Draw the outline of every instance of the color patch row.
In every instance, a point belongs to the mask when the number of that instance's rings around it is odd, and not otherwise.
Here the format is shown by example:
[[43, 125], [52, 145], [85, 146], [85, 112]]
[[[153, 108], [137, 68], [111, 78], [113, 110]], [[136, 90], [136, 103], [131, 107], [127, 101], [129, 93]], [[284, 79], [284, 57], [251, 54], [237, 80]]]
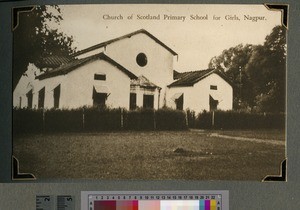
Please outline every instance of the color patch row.
[[[213, 199], [209, 200], [107, 200], [103, 200], [99, 201], [99, 200], [94, 201], [94, 209], [92, 210], [219, 210], [220, 208], [217, 209], [217, 201]], [[219, 203], [218, 206], [220, 206]]]

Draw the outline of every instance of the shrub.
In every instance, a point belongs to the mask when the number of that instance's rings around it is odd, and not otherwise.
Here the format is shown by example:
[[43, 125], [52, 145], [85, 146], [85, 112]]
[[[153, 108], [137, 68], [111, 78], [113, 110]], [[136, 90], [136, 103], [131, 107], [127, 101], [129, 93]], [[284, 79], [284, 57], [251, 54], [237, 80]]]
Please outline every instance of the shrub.
[[195, 127], [198, 128], [204, 129], [208, 129], [212, 127], [212, 114], [211, 112], [207, 112], [205, 111], [199, 114], [198, 115], [195, 121]]
[[184, 112], [179, 110], [176, 110], [165, 108], [164, 109], [160, 109], [155, 112], [155, 118], [156, 126], [157, 130], [180, 130], [187, 129], [186, 120], [186, 116]]
[[124, 112], [124, 128], [127, 130], [153, 130], [155, 129], [154, 114], [154, 110], [152, 109], [140, 109], [136, 110], [128, 111]]
[[188, 109], [189, 110], [186, 110], [187, 119], [187, 123], [189, 128], [195, 128], [196, 126], [196, 116], [195, 112]]
[[208, 129], [212, 128], [217, 129], [283, 129], [285, 126], [285, 114], [281, 113], [252, 113], [248, 112], [226, 111], [214, 111], [214, 125], [212, 125], [212, 112], [204, 112], [198, 115], [196, 122], [196, 128]]
[[45, 113], [45, 131], [50, 132], [71, 132], [82, 131], [83, 126], [82, 121], [82, 109], [61, 110], [57, 109], [50, 109], [52, 110], [47, 110]]
[[[208, 129], [212, 128], [212, 112], [203, 112], [196, 117], [193, 111], [187, 110], [187, 115], [183, 111], [166, 108], [157, 110], [149, 109], [141, 109], [130, 111], [119, 109], [98, 108], [92, 107], [90, 108], [84, 108], [68, 110], [61, 110], [57, 109], [45, 110], [13, 109], [13, 131], [15, 134], [20, 133], [40, 133], [44, 131], [49, 132], [69, 132], [96, 131], [131, 130], [179, 130], [188, 129], [186, 127]], [[231, 111], [227, 112], [217, 111], [215, 114], [215, 123], [213, 128], [235, 129], [246, 128], [271, 128], [284, 127], [284, 115], [280, 116], [275, 114], [271, 115], [254, 114], [250, 113], [235, 112]]]
[[35, 133], [39, 133], [43, 131], [43, 110], [20, 109], [15, 109], [14, 107], [13, 112], [13, 133], [16, 134]]
[[121, 109], [116, 109], [100, 108], [96, 108], [92, 107], [94, 108], [89, 108], [84, 110], [84, 120], [85, 118], [84, 125], [84, 129], [87, 131], [103, 131], [120, 130], [121, 128]]

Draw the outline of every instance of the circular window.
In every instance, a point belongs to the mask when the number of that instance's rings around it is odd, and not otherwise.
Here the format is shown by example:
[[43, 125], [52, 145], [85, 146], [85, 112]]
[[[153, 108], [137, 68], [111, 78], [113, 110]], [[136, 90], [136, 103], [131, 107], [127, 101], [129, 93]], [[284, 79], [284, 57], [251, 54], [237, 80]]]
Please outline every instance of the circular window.
[[142, 67], [146, 66], [147, 62], [147, 58], [145, 54], [143, 53], [139, 53], [136, 58], [136, 61], [138, 65]]

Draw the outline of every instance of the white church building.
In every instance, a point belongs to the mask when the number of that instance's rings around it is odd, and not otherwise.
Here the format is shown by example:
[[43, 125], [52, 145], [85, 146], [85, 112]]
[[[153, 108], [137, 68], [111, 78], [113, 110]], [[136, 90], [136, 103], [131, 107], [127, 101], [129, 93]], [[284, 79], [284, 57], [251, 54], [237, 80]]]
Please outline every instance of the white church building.
[[21, 108], [42, 108], [49, 109], [53, 108], [66, 109], [94, 106], [103, 106], [113, 108], [135, 109], [139, 107], [158, 109], [164, 107], [169, 107], [182, 110], [190, 109], [198, 113], [207, 110], [231, 110], [233, 102], [233, 88], [226, 76], [222, 72], [212, 69], [180, 73], [174, 70], [173, 65], [178, 59], [178, 54], [146, 30], [142, 29], [132, 33], [104, 42], [80, 51], [73, 54], [71, 59], [57, 56], [52, 56], [45, 58], [38, 64], [29, 64], [28, 69], [22, 76], [13, 93], [13, 106]]

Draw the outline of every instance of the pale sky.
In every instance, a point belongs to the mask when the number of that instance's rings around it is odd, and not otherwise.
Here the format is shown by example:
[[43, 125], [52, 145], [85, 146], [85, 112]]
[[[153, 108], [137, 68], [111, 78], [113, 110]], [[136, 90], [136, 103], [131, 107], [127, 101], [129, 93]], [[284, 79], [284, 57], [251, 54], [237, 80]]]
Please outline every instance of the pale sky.
[[[151, 5], [96, 5], [60, 5], [64, 19], [61, 23], [60, 27], [63, 32], [74, 37], [74, 45], [80, 50], [113, 38], [121, 36], [143, 28], [155, 36], [180, 55], [178, 62], [174, 62], [174, 68], [180, 72], [187, 71], [206, 69], [211, 58], [222, 53], [223, 50], [241, 44], [263, 44], [265, 38], [271, 31], [274, 26], [281, 24], [281, 12], [277, 11], [268, 11], [264, 5], [202, 5], [198, 4], [180, 5], [169, 4]], [[160, 20], [137, 20], [137, 15], [144, 16], [155, 16], [160, 15]], [[164, 15], [181, 16], [186, 16], [185, 20], [163, 20]], [[248, 20], [244, 20], [244, 15], [264, 17], [264, 20], [255, 22]], [[104, 20], [103, 15], [117, 16], [122, 15], [124, 20]], [[207, 16], [209, 20], [190, 20], [190, 15]], [[240, 21], [234, 20], [225, 20], [226, 15], [239, 17]], [[212, 20], [214, 16], [218, 16], [221, 20]], [[134, 20], [128, 20], [127, 17], [133, 15]], [[126, 54], [126, 49], [122, 49]]]

